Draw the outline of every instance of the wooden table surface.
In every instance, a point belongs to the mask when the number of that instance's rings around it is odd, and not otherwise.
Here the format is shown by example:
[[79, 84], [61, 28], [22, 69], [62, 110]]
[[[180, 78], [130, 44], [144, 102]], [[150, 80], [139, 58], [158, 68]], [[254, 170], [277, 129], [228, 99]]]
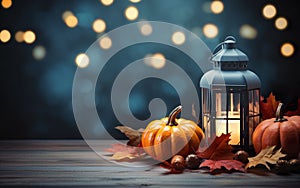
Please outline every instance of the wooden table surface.
[[[211, 175], [198, 170], [196, 171], [186, 172], [182, 174], [164, 174], [166, 170], [158, 166], [153, 165], [147, 168], [127, 167], [116, 164], [103, 159], [96, 154], [83, 140], [12, 140], [8, 141], [0, 141], [0, 186], [7, 187], [103, 187], [212, 187], [210, 188], [219, 187], [300, 187], [300, 174], [296, 174], [281, 176], [270, 173], [262, 175], [258, 175], [251, 173], [238, 173]], [[104, 147], [109, 147], [110, 143], [106, 141], [98, 143]]]

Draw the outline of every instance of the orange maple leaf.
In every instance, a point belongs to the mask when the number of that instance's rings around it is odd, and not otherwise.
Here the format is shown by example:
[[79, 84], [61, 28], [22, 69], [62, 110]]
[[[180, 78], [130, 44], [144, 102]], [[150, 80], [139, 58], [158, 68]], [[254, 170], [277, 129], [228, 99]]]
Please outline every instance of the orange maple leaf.
[[229, 160], [233, 159], [234, 154], [232, 152], [232, 146], [227, 143], [231, 140], [230, 139], [231, 134], [229, 133], [227, 134], [223, 134], [220, 136], [215, 138], [215, 139], [212, 143], [206, 150], [202, 152], [198, 151], [196, 153], [198, 157], [206, 159], [217, 160]]
[[[275, 96], [272, 92], [271, 92], [269, 96], [265, 99], [261, 96], [260, 104], [262, 116], [263, 120], [268, 119], [275, 117], [278, 104], [280, 103], [280, 101], [276, 101]], [[265, 101], [267, 102], [264, 102]]]

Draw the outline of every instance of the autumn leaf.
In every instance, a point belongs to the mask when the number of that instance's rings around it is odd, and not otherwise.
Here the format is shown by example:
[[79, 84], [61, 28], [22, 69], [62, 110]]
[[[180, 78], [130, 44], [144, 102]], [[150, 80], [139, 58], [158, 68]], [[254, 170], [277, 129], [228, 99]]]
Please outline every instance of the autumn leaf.
[[[276, 101], [275, 97], [272, 92], [271, 92], [269, 96], [265, 99], [262, 97], [261, 96], [260, 105], [262, 116], [262, 117], [265, 121], [265, 119], [269, 119], [275, 117], [276, 112], [278, 104], [280, 103], [280, 101]], [[264, 102], [265, 101], [267, 102]]]
[[298, 99], [297, 102], [297, 109], [293, 111], [288, 111], [284, 114], [287, 116], [289, 116], [300, 115], [300, 99]]
[[140, 147], [129, 146], [124, 144], [122, 144], [116, 143], [118, 144], [113, 144], [111, 148], [108, 148], [104, 151], [112, 153], [111, 159], [116, 160], [130, 160], [139, 158], [143, 158], [145, 155], [145, 154], [144, 150]]
[[232, 152], [232, 146], [227, 143], [231, 140], [230, 139], [231, 134], [229, 133], [227, 134], [223, 134], [220, 136], [215, 138], [215, 139], [212, 143], [206, 150], [202, 152], [198, 151], [196, 152], [197, 156], [204, 159], [219, 160], [229, 160], [233, 159], [234, 154]]
[[254, 157], [252, 157], [248, 158], [249, 162], [246, 166], [245, 169], [253, 167], [255, 167], [260, 164], [260, 165], [264, 165], [269, 171], [270, 169], [270, 168], [268, 164], [276, 164], [279, 159], [286, 156], [286, 154], [282, 154], [281, 151], [281, 147], [279, 150], [275, 151], [274, 150], [276, 146], [271, 146], [273, 147], [268, 147], [262, 150], [261, 151], [259, 154]]
[[229, 171], [234, 170], [242, 172], [245, 172], [244, 165], [242, 162], [235, 160], [205, 160], [202, 164], [201, 162], [200, 168], [207, 167], [210, 169], [210, 172], [214, 172], [213, 171], [218, 169], [222, 169], [222, 167]]
[[126, 135], [127, 138], [129, 138], [129, 142], [128, 140], [127, 145], [132, 146], [139, 146], [141, 142], [141, 136], [143, 132], [143, 129], [135, 130], [127, 126], [116, 126], [118, 127], [114, 127], [119, 130]]

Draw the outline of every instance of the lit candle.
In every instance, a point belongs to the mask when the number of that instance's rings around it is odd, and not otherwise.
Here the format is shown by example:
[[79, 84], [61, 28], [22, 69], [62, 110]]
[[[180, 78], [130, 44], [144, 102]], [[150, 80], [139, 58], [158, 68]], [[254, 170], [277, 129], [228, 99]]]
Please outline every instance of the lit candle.
[[[240, 120], [228, 120], [228, 133], [231, 133], [230, 141], [229, 144], [235, 145], [239, 145], [240, 143]], [[219, 136], [223, 133], [225, 134], [227, 133], [226, 128], [226, 120], [218, 120], [216, 124], [216, 135]], [[232, 118], [238, 118], [240, 117], [238, 112], [233, 112], [233, 115], [229, 117]]]
[[[226, 125], [227, 121], [225, 120], [220, 120], [216, 121], [216, 135], [219, 136], [223, 133], [225, 134], [230, 133], [231, 133], [230, 141], [229, 144], [235, 145], [239, 145], [240, 143], [240, 112], [238, 111], [234, 111], [234, 104], [233, 95], [231, 92], [230, 97], [230, 110], [228, 113], [228, 118], [236, 118], [236, 120], [228, 120], [228, 130], [226, 130]], [[218, 110], [216, 115], [224, 118], [226, 118], [226, 111], [221, 111], [221, 95], [218, 95], [216, 100], [217, 102], [217, 108]], [[239, 108], [239, 103], [238, 105], [238, 110]]]

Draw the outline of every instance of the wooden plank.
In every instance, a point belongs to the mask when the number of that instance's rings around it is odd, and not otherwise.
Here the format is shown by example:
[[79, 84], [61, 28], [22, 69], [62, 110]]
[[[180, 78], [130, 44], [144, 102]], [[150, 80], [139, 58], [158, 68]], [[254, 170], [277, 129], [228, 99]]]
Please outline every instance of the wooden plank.
[[[177, 174], [165, 175], [166, 170], [156, 166], [150, 166], [142, 168], [126, 167], [104, 160], [91, 149], [87, 145], [83, 140], [30, 140], [26, 141], [22, 140], [18, 141], [0, 141], [0, 186], [10, 186], [39, 187], [43, 186], [52, 187], [78, 187], [82, 186], [87, 187], [141, 187], [145, 186], [150, 187], [160, 187], [164, 186], [169, 187], [261, 187], [299, 187], [300, 179], [300, 175], [296, 174], [285, 176], [281, 176], [269, 173], [261, 176], [250, 173], [235, 173], [229, 174], [211, 175], [199, 170]], [[108, 147], [113, 141], [100, 141], [99, 147]]]

